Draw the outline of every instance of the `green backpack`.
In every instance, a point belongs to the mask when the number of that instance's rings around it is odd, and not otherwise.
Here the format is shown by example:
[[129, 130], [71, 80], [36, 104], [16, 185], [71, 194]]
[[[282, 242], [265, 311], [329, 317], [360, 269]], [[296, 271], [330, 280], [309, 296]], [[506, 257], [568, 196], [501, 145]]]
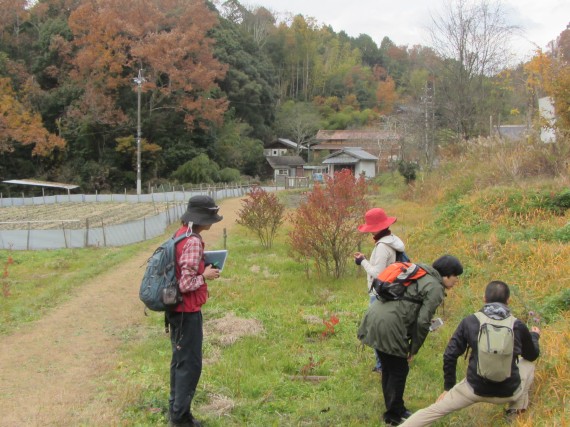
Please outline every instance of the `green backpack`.
[[478, 311], [475, 315], [480, 323], [480, 327], [478, 337], [478, 355], [477, 374], [482, 377], [490, 381], [497, 382], [502, 382], [511, 376], [514, 347], [514, 325], [516, 318], [511, 315], [505, 319], [501, 320], [493, 319]]

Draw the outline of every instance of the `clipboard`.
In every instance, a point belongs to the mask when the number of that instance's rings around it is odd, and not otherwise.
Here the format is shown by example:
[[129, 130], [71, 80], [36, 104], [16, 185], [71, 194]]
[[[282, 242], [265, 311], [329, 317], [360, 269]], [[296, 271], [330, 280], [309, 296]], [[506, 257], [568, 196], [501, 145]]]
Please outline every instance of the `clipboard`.
[[222, 271], [224, 267], [228, 252], [227, 250], [215, 250], [211, 251], [204, 251], [204, 257], [206, 265], [211, 264], [215, 267]]

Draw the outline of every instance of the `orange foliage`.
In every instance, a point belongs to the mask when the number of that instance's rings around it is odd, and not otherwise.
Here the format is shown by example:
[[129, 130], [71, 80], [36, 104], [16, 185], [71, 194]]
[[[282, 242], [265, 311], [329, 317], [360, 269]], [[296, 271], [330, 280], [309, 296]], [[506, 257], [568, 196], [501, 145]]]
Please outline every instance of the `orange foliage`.
[[385, 80], [379, 82], [377, 86], [376, 95], [377, 100], [378, 104], [378, 109], [379, 113], [384, 114], [389, 114], [392, 112], [394, 105], [398, 99], [398, 95], [396, 91], [396, 86], [394, 80], [388, 75]]
[[[566, 57], [562, 54], [557, 57], [544, 53], [539, 50], [533, 58], [526, 64], [524, 68], [527, 75], [527, 84], [532, 94], [536, 96], [541, 96], [545, 94], [553, 98], [556, 112], [558, 120], [557, 127], [568, 131], [570, 128], [570, 58]], [[566, 40], [562, 36], [559, 40]]]
[[[74, 44], [78, 51], [73, 61], [75, 68], [74, 78], [87, 84], [86, 96], [81, 111], [95, 116], [98, 121], [111, 124], [126, 120], [117, 104], [120, 88], [127, 86], [136, 87], [131, 80], [141, 68], [147, 82], [142, 87], [142, 91], [151, 93], [151, 108], [171, 108], [185, 113], [185, 121], [190, 129], [198, 126], [207, 127], [208, 122], [221, 122], [227, 103], [225, 99], [217, 99], [209, 94], [217, 90], [216, 80], [222, 79], [227, 68], [213, 57], [213, 40], [205, 36], [216, 23], [216, 17], [207, 7], [204, 1], [162, 0], [157, 1], [145, 0], [129, 3], [129, 7], [113, 0], [95, 0], [81, 4], [70, 16], [69, 24], [75, 36]], [[105, 105], [105, 109], [98, 109], [98, 105]]]
[[17, 100], [8, 78], [0, 78], [0, 152], [12, 152], [14, 149], [14, 144], [19, 143], [23, 145], [34, 145], [32, 152], [33, 155], [42, 156], [48, 156], [55, 148], [63, 148], [66, 144], [62, 138], [48, 132], [43, 126], [42, 120], [40, 115], [26, 108], [21, 102]]

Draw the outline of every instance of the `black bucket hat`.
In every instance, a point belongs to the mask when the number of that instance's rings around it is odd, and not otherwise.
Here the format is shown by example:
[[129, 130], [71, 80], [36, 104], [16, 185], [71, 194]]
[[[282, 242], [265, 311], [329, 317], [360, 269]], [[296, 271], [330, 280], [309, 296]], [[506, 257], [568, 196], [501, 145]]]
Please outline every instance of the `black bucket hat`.
[[218, 215], [219, 208], [211, 197], [204, 195], [192, 196], [188, 203], [187, 211], [182, 215], [181, 220], [184, 224], [208, 225], [216, 223], [222, 220], [223, 216]]

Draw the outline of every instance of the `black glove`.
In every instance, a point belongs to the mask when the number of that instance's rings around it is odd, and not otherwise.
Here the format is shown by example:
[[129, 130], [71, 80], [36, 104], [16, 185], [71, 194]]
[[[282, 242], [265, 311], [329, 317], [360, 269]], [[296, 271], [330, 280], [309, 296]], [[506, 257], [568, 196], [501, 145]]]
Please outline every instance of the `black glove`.
[[358, 257], [360, 258], [355, 258], [355, 261], [356, 265], [361, 265], [362, 261], [366, 258], [362, 257]]

